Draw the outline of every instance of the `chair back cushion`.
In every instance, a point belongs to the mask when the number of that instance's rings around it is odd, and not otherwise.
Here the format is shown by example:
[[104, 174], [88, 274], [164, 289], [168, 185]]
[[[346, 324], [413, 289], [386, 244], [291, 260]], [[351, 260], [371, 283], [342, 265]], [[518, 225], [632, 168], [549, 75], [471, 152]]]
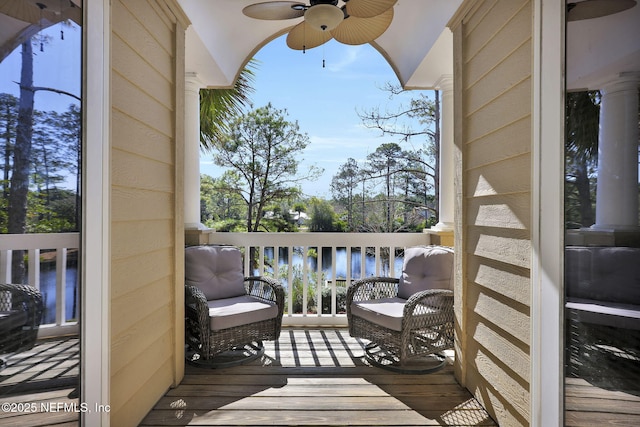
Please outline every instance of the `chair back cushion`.
[[244, 278], [241, 253], [236, 247], [220, 246], [194, 246], [185, 248], [185, 284], [198, 287], [204, 294], [208, 301], [245, 295]]
[[446, 289], [453, 290], [453, 272], [454, 258], [453, 251], [449, 248], [438, 246], [421, 246], [417, 247], [406, 248], [405, 253], [402, 276], [399, 281], [398, 290], [398, 297], [407, 299], [417, 292], [429, 289]]

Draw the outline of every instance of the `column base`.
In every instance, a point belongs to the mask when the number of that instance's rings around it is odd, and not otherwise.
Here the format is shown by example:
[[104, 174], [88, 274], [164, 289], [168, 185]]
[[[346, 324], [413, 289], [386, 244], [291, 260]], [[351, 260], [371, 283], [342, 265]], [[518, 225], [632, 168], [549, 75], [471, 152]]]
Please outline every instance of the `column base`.
[[585, 228], [574, 230], [567, 230], [565, 234], [565, 246], [603, 246], [640, 247], [640, 227], [617, 229], [593, 228]]

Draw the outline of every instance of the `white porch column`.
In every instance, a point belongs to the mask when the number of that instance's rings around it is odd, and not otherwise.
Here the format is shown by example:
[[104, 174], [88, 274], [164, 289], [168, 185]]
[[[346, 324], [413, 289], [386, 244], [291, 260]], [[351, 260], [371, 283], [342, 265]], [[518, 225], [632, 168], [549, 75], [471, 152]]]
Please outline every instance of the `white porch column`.
[[598, 159], [598, 174], [596, 204], [596, 223], [591, 228], [603, 230], [632, 230], [638, 228], [638, 85], [640, 81], [640, 73], [621, 73], [617, 78], [604, 85], [601, 89], [600, 125]]
[[184, 221], [186, 230], [201, 229], [205, 229], [200, 220], [200, 170], [199, 165], [200, 143], [200, 102], [199, 91], [203, 84], [199, 79], [197, 73], [187, 72], [185, 80], [185, 121], [184, 180]]
[[439, 203], [439, 222], [431, 230], [440, 231], [452, 232], [454, 228], [454, 136], [453, 79], [453, 75], [443, 75], [435, 85], [441, 90], [441, 96], [440, 163], [439, 180], [440, 184]]

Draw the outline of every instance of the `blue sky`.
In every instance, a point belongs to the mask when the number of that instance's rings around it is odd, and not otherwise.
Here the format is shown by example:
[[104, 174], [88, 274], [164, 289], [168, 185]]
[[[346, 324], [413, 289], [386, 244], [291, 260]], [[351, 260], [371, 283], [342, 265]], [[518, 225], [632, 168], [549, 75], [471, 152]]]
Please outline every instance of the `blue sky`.
[[[364, 128], [357, 112], [379, 107], [383, 111], [406, 102], [417, 94], [411, 92], [390, 100], [387, 92], [380, 89], [388, 82], [398, 83], [395, 74], [382, 55], [369, 45], [349, 46], [332, 41], [303, 53], [289, 49], [285, 42], [285, 35], [263, 47], [256, 56], [259, 62], [254, 85], [256, 90], [252, 97], [254, 107], [261, 107], [270, 102], [278, 109], [287, 109], [289, 121], [298, 121], [301, 131], [309, 136], [310, 143], [303, 155], [302, 168], [312, 163], [325, 170], [318, 180], [304, 184], [302, 188], [305, 195], [331, 198], [330, 185], [333, 176], [349, 157], [362, 161], [382, 143], [398, 141], [393, 137], [381, 137], [379, 131]], [[34, 72], [34, 85], [57, 88], [80, 95], [80, 63], [79, 44], [82, 31], [78, 28], [64, 27], [65, 39], [60, 39], [60, 25], [55, 25], [43, 31], [47, 38], [43, 53], [35, 45]], [[0, 63], [0, 92], [19, 95], [18, 85], [12, 82], [19, 81], [21, 56], [19, 47]], [[39, 91], [36, 95], [36, 109], [65, 111], [73, 99], [63, 95]], [[224, 173], [222, 169], [212, 164], [211, 155], [202, 154], [201, 159], [201, 173], [217, 177]]]
[[[34, 44], [34, 86], [47, 87], [63, 90], [78, 96], [81, 96], [81, 56], [80, 51], [81, 29], [75, 25], [72, 27], [60, 24], [56, 24], [42, 31], [45, 37], [42, 53], [39, 49], [39, 43]], [[0, 93], [9, 93], [17, 97], [19, 96], [19, 85], [13, 82], [20, 82], [21, 56], [21, 47], [19, 46], [0, 63]], [[42, 91], [37, 91], [35, 97], [35, 109], [65, 111], [71, 103], [78, 103], [75, 99], [57, 93]], [[64, 41], [60, 36], [60, 29], [64, 29]]]
[[[270, 102], [277, 108], [288, 110], [288, 121], [298, 121], [301, 131], [309, 136], [310, 143], [305, 151], [303, 164], [314, 164], [325, 171], [319, 180], [302, 185], [303, 192], [310, 196], [331, 198], [330, 187], [331, 179], [341, 165], [350, 157], [361, 161], [381, 144], [387, 142], [398, 142], [396, 137], [381, 137], [378, 131], [365, 128], [356, 112], [379, 107], [381, 111], [403, 102], [407, 104], [409, 98], [418, 94], [411, 93], [389, 100], [389, 94], [381, 89], [387, 82], [398, 83], [396, 75], [381, 54], [369, 45], [349, 46], [333, 41], [303, 53], [289, 49], [285, 44], [286, 35], [269, 43], [255, 55], [259, 62], [254, 86], [256, 90], [252, 97], [255, 107], [261, 107]], [[201, 155], [201, 172], [218, 178], [223, 171], [211, 163], [211, 156]], [[326, 66], [322, 68], [323, 58]]]

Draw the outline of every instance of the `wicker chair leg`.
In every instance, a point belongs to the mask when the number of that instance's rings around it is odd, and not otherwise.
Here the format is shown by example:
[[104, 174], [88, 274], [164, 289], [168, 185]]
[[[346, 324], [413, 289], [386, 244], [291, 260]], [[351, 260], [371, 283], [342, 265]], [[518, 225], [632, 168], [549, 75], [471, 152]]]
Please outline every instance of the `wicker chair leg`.
[[207, 359], [201, 356], [199, 352], [188, 349], [185, 353], [186, 361], [191, 365], [203, 368], [216, 369], [220, 369], [243, 365], [251, 362], [260, 358], [264, 355], [265, 349], [262, 341], [255, 341], [249, 344], [239, 346], [227, 351], [219, 353], [214, 356]]
[[401, 374], [427, 374], [435, 372], [441, 369], [447, 364], [447, 360], [444, 354], [437, 353], [433, 353], [427, 356], [410, 359], [402, 363], [399, 357], [393, 352], [386, 350], [376, 343], [371, 342], [365, 346], [365, 356], [367, 360], [371, 365]]

